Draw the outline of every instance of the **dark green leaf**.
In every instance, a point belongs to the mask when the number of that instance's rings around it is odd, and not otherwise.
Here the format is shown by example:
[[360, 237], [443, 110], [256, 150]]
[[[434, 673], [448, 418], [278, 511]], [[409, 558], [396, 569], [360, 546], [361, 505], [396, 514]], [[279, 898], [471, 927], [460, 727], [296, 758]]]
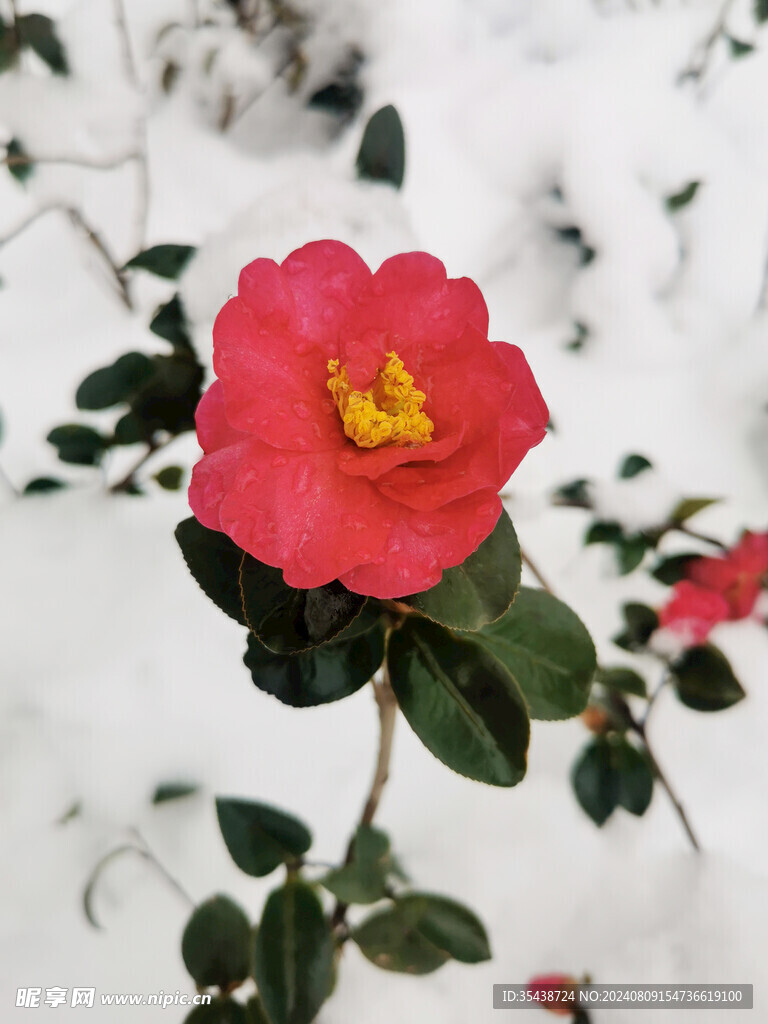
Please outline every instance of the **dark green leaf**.
[[16, 32], [0, 18], [0, 73], [1, 73], [15, 66], [18, 61], [18, 43]]
[[718, 498], [686, 498], [681, 500], [672, 513], [670, 518], [673, 523], [679, 524], [706, 508], [722, 500]]
[[173, 781], [158, 784], [152, 796], [152, 804], [155, 805], [179, 799], [199, 792], [200, 787], [197, 783]]
[[65, 482], [57, 478], [49, 477], [40, 477], [30, 480], [22, 492], [26, 495], [45, 493], [61, 489], [67, 486]]
[[251, 630], [268, 649], [279, 654], [296, 653], [309, 650], [335, 638], [355, 620], [366, 602], [366, 598], [348, 591], [340, 582], [334, 581], [324, 586], [307, 590], [295, 590], [284, 583], [281, 571], [268, 568], [266, 575], [263, 567], [254, 559], [246, 559], [241, 574], [244, 612]]
[[396, 903], [413, 920], [418, 931], [437, 948], [459, 962], [468, 963], [478, 963], [491, 958], [491, 952], [485, 928], [473, 912], [461, 904], [441, 896], [414, 892], [397, 898]]
[[362, 687], [373, 675], [382, 663], [384, 655], [384, 631], [371, 612], [374, 621], [365, 632], [358, 632], [369, 619], [365, 609], [353, 623], [332, 642], [300, 653], [289, 655], [277, 655], [265, 648], [253, 634], [249, 634], [248, 645], [244, 660], [257, 686], [289, 706], [298, 707], [309, 707], [332, 702], [350, 695]]
[[622, 611], [625, 623], [625, 627], [623, 631], [612, 639], [617, 646], [630, 651], [644, 650], [653, 632], [657, 629], [659, 624], [656, 612], [651, 608], [639, 603], [631, 602], [623, 605]]
[[581, 751], [572, 769], [571, 779], [575, 794], [581, 807], [598, 826], [602, 826], [618, 805], [620, 788], [619, 777], [613, 764], [610, 742], [601, 736], [588, 743]]
[[735, 60], [751, 53], [755, 50], [754, 44], [748, 43], [729, 35], [725, 35], [729, 45], [730, 54]]
[[565, 344], [565, 348], [570, 351], [577, 352], [581, 351], [584, 347], [589, 338], [589, 329], [587, 325], [576, 320], [573, 325], [574, 331], [573, 337]]
[[654, 778], [651, 766], [646, 754], [624, 739], [612, 744], [611, 749], [614, 767], [618, 776], [618, 804], [635, 816], [642, 816], [648, 808], [652, 798]]
[[311, 846], [311, 834], [304, 824], [293, 816], [263, 803], [233, 798], [217, 798], [216, 807], [221, 832], [231, 856], [240, 869], [251, 876], [260, 877], [267, 875], [284, 862], [294, 860], [304, 854]]
[[163, 489], [171, 491], [176, 491], [180, 489], [182, 485], [184, 476], [184, 471], [182, 467], [178, 466], [166, 466], [154, 475], [154, 479]]
[[83, 380], [76, 391], [76, 404], [80, 410], [101, 410], [128, 401], [155, 372], [153, 360], [141, 352], [129, 352], [117, 359], [112, 365], [96, 370]]
[[631, 669], [623, 667], [602, 667], [597, 670], [595, 681], [612, 690], [642, 697], [647, 697], [647, 690], [645, 680], [636, 672]]
[[[15, 137], [10, 139], [6, 146], [6, 155], [9, 160], [7, 165], [10, 173], [20, 184], [24, 184], [33, 172], [35, 165], [27, 159], [28, 155], [19, 140]], [[18, 160], [24, 162], [14, 162]]]
[[134, 412], [128, 412], [118, 420], [114, 428], [113, 443], [119, 445], [129, 445], [142, 442], [148, 442], [154, 432], [154, 428], [146, 424]]
[[387, 877], [393, 870], [393, 863], [390, 851], [389, 839], [385, 833], [369, 826], [358, 826], [353, 842], [351, 862], [342, 867], [329, 872], [320, 880], [322, 885], [341, 901], [348, 904], [368, 904], [383, 898], [387, 892]]
[[644, 456], [637, 454], [630, 454], [625, 457], [620, 466], [618, 472], [619, 479], [631, 479], [638, 475], [644, 471], [652, 468], [652, 463]]
[[177, 279], [196, 251], [196, 247], [188, 245], [172, 244], [160, 244], [140, 252], [124, 265], [123, 270], [134, 269], [142, 269], [157, 276], [168, 279]]
[[247, 625], [243, 612], [239, 581], [240, 566], [245, 553], [225, 534], [202, 526], [193, 516], [177, 524], [175, 535], [185, 561], [192, 575], [205, 594], [223, 611], [242, 625]]
[[682, 703], [695, 710], [709, 712], [724, 710], [742, 700], [747, 695], [735, 676], [728, 660], [720, 650], [712, 645], [707, 644], [690, 648], [671, 666], [677, 694]]
[[351, 936], [367, 959], [382, 969], [416, 975], [429, 974], [450, 960], [450, 954], [434, 945], [417, 927], [418, 915], [417, 908], [404, 906], [395, 903], [392, 907], [374, 913], [352, 931]]
[[428, 617], [443, 625], [464, 630], [475, 630], [503, 615], [511, 605], [520, 582], [521, 568], [520, 550], [512, 522], [503, 509], [498, 523], [492, 532], [460, 566], [444, 570], [440, 583], [428, 590], [407, 598], [408, 603]]
[[225, 895], [216, 895], [198, 906], [192, 914], [184, 930], [181, 949], [184, 962], [188, 971], [197, 985], [203, 987], [215, 985], [224, 990], [248, 977], [250, 969], [251, 927], [247, 917], [241, 908]]
[[553, 494], [554, 504], [587, 508], [591, 507], [591, 500], [589, 494], [589, 490], [590, 482], [586, 479], [576, 479], [558, 488]]
[[584, 625], [569, 607], [544, 591], [522, 587], [507, 614], [467, 639], [480, 644], [494, 654], [513, 677], [528, 706], [531, 717], [550, 720], [567, 718], [584, 711], [596, 665], [595, 647]]
[[437, 624], [417, 616], [410, 616], [399, 630], [393, 633], [389, 641], [388, 662], [392, 686], [406, 719], [427, 748], [446, 765], [465, 776], [494, 785], [509, 786], [517, 784], [525, 775], [529, 730], [527, 707], [518, 686], [504, 665], [481, 645], [453, 634]]
[[176, 347], [186, 350], [192, 350], [192, 345], [182, 304], [179, 296], [177, 293], [170, 301], [157, 309], [149, 326], [151, 331]]
[[356, 161], [357, 174], [360, 178], [388, 182], [398, 188], [402, 185], [405, 167], [405, 142], [402, 124], [398, 113], [394, 106], [387, 105], [373, 114], [366, 126]]
[[22, 45], [30, 47], [49, 67], [55, 74], [66, 75], [69, 71], [65, 50], [57, 35], [54, 22], [47, 16], [40, 14], [29, 14], [20, 16], [16, 20], [16, 27]]
[[701, 184], [699, 181], [692, 181], [679, 192], [668, 196], [665, 201], [667, 209], [672, 213], [686, 206], [693, 200]]
[[195, 429], [194, 415], [202, 393], [203, 370], [189, 350], [178, 349], [172, 356], [152, 356], [153, 373], [144, 383], [131, 401], [131, 412], [143, 424], [143, 428], [149, 435], [157, 430], [164, 430], [173, 435]]
[[626, 536], [616, 543], [615, 552], [620, 575], [627, 575], [641, 564], [650, 544], [642, 534], [636, 534], [630, 536]]
[[246, 1005], [246, 1016], [247, 1024], [271, 1024], [258, 993], [249, 999]]
[[47, 436], [47, 441], [57, 448], [59, 460], [72, 464], [94, 466], [99, 463], [109, 441], [92, 428], [77, 424], [67, 424], [53, 429]]
[[231, 998], [214, 998], [209, 1004], [197, 1006], [184, 1020], [183, 1024], [251, 1024], [246, 1008]]
[[768, 20], [768, 0], [754, 0], [754, 14], [758, 23], [762, 23]]
[[583, 544], [588, 545], [596, 543], [615, 543], [623, 540], [623, 532], [619, 523], [612, 521], [599, 521], [592, 522], [585, 535]]
[[333, 940], [321, 903], [311, 887], [299, 880], [293, 880], [270, 894], [265, 905], [255, 944], [254, 976], [263, 1005], [272, 1024], [311, 1024], [322, 1004], [329, 995], [333, 980]]
[[687, 553], [667, 557], [659, 560], [651, 571], [651, 575], [660, 582], [670, 587], [686, 577], [686, 567], [701, 556], [695, 553]]

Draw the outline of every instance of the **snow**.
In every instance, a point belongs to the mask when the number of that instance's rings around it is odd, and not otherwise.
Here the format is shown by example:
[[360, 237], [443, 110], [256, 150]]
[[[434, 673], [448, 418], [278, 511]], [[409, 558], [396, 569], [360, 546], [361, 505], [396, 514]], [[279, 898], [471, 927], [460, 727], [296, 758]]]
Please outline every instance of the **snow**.
[[[639, 528], [684, 495], [722, 497], [695, 520], [696, 528], [731, 541], [742, 527], [765, 528], [768, 488], [768, 317], [760, 304], [766, 255], [768, 30], [753, 29], [744, 3], [734, 11], [733, 32], [758, 44], [753, 55], [730, 62], [719, 49], [704, 85], [676, 86], [676, 77], [717, 16], [719, 3], [610, 4], [553, 0], [420, 3], [325, 0], [311, 54], [318, 80], [354, 42], [366, 53], [364, 112], [344, 132], [273, 87], [229, 136], [218, 133], [209, 114], [223, 88], [252, 89], [274, 55], [243, 53], [209, 82], [193, 58], [170, 98], [158, 90], [157, 31], [172, 20], [181, 24], [174, 54], [194, 44], [189, 3], [129, 0], [127, 8], [144, 91], [138, 98], [126, 81], [107, 3], [51, 0], [31, 6], [58, 18], [76, 72], [70, 80], [46, 79], [32, 63], [0, 78], [0, 125], [34, 153], [108, 158], [135, 148], [139, 113], [147, 111], [151, 197], [147, 242], [180, 241], [201, 246], [180, 285], [203, 361], [210, 361], [210, 323], [245, 262], [260, 255], [279, 259], [311, 237], [338, 237], [354, 245], [371, 264], [414, 246], [440, 255], [452, 275], [477, 279], [489, 303], [492, 335], [524, 347], [557, 427], [508, 484], [508, 504], [525, 547], [593, 632], [604, 663], [628, 663], [611, 641], [624, 599], [660, 605], [668, 591], [641, 572], [618, 579], [605, 548], [580, 546], [589, 513], [548, 506], [551, 489], [578, 476], [592, 478], [601, 504]], [[336, 705], [298, 712], [255, 690], [241, 662], [244, 632], [207, 602], [191, 581], [171, 534], [187, 511], [184, 497], [155, 490], [144, 500], [105, 495], [98, 472], [60, 466], [43, 440], [50, 426], [75, 419], [101, 422], [74, 412], [73, 390], [86, 373], [128, 349], [161, 350], [145, 324], [172, 288], [144, 276], [135, 282], [136, 314], [119, 305], [92, 250], [52, 211], [0, 250], [0, 404], [5, 424], [0, 463], [17, 487], [41, 473], [68, 476], [78, 487], [21, 501], [0, 492], [3, 648], [0, 783], [4, 925], [0, 939], [2, 1001], [13, 1006], [17, 986], [93, 985], [101, 992], [193, 991], [177, 950], [188, 908], [149, 864], [127, 855], [106, 869], [94, 900], [103, 932], [86, 924], [79, 900], [94, 863], [137, 827], [156, 855], [198, 901], [219, 890], [232, 894], [256, 917], [272, 881], [247, 879], [232, 865], [216, 827], [212, 794], [250, 795], [291, 809], [313, 826], [316, 860], [339, 859], [368, 786], [376, 739], [375, 706], [366, 690]], [[489, 927], [495, 960], [475, 967], [452, 964], [421, 980], [377, 971], [350, 947], [320, 1024], [491, 1021], [491, 985], [560, 970], [608, 982], [755, 982], [756, 1020], [764, 1019], [768, 817], [765, 804], [768, 634], [754, 622], [719, 625], [712, 639], [725, 650], [750, 696], [722, 715], [695, 714], [662, 693], [649, 726], [657, 756], [681, 796], [706, 851], [695, 857], [662, 791], [639, 821], [620, 812], [600, 831], [578, 809], [567, 782], [570, 764], [587, 735], [579, 722], [534, 724], [528, 778], [513, 791], [495, 790], [457, 777], [433, 759], [401, 720], [380, 819], [416, 884], [472, 905]], [[135, 167], [106, 171], [45, 164], [22, 190], [6, 175], [0, 179], [0, 238], [41, 205], [60, 200], [80, 206], [121, 261], [131, 256], [135, 228]], [[354, 181], [354, 159], [366, 117], [386, 101], [398, 105], [409, 147], [403, 192]], [[159, 781], [201, 782], [203, 793], [154, 808], [148, 800]], [[585, 268], [553, 229], [577, 224], [597, 255]], [[615, 466], [631, 450], [647, 455], [656, 470], [618, 485]], [[198, 448], [186, 437], [148, 465], [193, 464]], [[703, 183], [691, 205], [670, 216], [663, 199], [696, 179]], [[183, 1019], [182, 1010], [132, 1009], [130, 1020]], [[590, 328], [581, 353], [566, 350], [576, 320]], [[55, 823], [78, 800], [83, 812], [65, 825]], [[640, 1013], [616, 1010], [614, 1024], [640, 1020]], [[125, 1011], [100, 1009], [99, 1019], [124, 1021]], [[664, 553], [691, 548], [670, 535]], [[700, 1010], [696, 1024], [725, 1019]], [[222, 20], [227, 47], [240, 44]]]

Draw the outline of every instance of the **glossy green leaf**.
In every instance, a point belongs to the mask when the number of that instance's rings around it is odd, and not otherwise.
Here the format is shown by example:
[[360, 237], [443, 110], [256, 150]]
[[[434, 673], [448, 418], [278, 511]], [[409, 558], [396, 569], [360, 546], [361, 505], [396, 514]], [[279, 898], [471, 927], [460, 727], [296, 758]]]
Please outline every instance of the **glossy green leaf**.
[[245, 553], [224, 533], [203, 527], [193, 516], [177, 524], [175, 535], [185, 561], [193, 577], [204, 592], [221, 610], [245, 627], [246, 621], [243, 612], [239, 581], [240, 566]]
[[521, 559], [519, 546], [513, 525], [507, 513], [503, 509], [498, 523], [492, 532], [460, 566], [444, 570], [440, 583], [428, 590], [407, 598], [408, 603], [431, 619], [448, 627], [465, 630], [475, 630], [503, 615], [511, 605], [519, 585], [521, 573]]
[[170, 301], [157, 309], [149, 325], [150, 330], [179, 349], [192, 350], [192, 343], [188, 330], [186, 318], [180, 298], [177, 293]]
[[753, 9], [756, 20], [760, 24], [768, 20], [768, 0], [754, 0], [754, 5]]
[[329, 925], [318, 897], [310, 886], [299, 880], [292, 880], [270, 894], [265, 905], [255, 944], [254, 975], [262, 1002], [272, 1024], [311, 1024], [330, 992], [333, 981], [333, 942]]
[[195, 246], [175, 244], [160, 244], [140, 252], [125, 264], [123, 270], [134, 269], [142, 269], [157, 276], [168, 279], [177, 279], [196, 251]]
[[247, 874], [257, 877], [265, 876], [286, 861], [292, 861], [306, 853], [312, 842], [311, 833], [300, 820], [285, 812], [265, 804], [247, 800], [231, 798], [216, 798], [216, 807], [220, 829], [230, 854], [238, 867]]
[[112, 365], [96, 370], [85, 378], [79, 386], [76, 393], [76, 403], [79, 410], [101, 410], [128, 401], [149, 378], [153, 376], [155, 369], [151, 358], [140, 352], [130, 352], [118, 358]]
[[170, 781], [158, 784], [154, 791], [151, 802], [154, 805], [165, 803], [199, 793], [200, 787], [198, 783], [182, 781]]
[[385, 833], [370, 826], [358, 826], [353, 842], [350, 863], [331, 871], [320, 879], [322, 885], [342, 902], [349, 904], [368, 904], [383, 898], [387, 892], [387, 879], [393, 868], [389, 839]]
[[545, 591], [522, 587], [509, 611], [499, 620], [488, 625], [468, 639], [483, 646], [499, 659], [514, 679], [527, 704], [531, 718], [552, 720], [572, 717], [585, 709], [596, 664], [595, 648], [590, 636], [581, 621], [569, 607]]
[[78, 424], [68, 424], [54, 428], [47, 436], [47, 441], [57, 448], [57, 453], [60, 460], [70, 464], [93, 466], [98, 464], [109, 443], [98, 431], [86, 426]]
[[178, 349], [175, 353], [169, 356], [156, 355], [152, 357], [153, 373], [131, 400], [131, 412], [144, 424], [144, 428], [149, 434], [159, 429], [175, 435], [195, 428], [195, 412], [202, 393], [203, 369], [190, 351]]
[[297, 654], [283, 655], [273, 653], [263, 646], [253, 634], [249, 634], [248, 645], [244, 659], [255, 685], [291, 707], [311, 707], [339, 700], [359, 690], [373, 675], [380, 666], [384, 657], [384, 631], [377, 619], [365, 632], [357, 632], [368, 619], [365, 609], [353, 623], [332, 642]]
[[736, 677], [728, 660], [720, 650], [712, 645], [707, 644], [690, 648], [671, 666], [676, 691], [680, 701], [688, 707], [698, 711], [711, 712], [727, 709], [743, 699], [747, 695]]
[[230, 998], [214, 998], [209, 1004], [196, 1006], [184, 1020], [183, 1024], [251, 1024], [246, 1008], [241, 1004]]
[[483, 646], [418, 616], [410, 616], [389, 640], [388, 663], [392, 686], [404, 715], [425, 746], [446, 765], [465, 776], [494, 785], [513, 786], [525, 775], [529, 730], [527, 706], [517, 684], [503, 664]]
[[284, 584], [282, 571], [263, 566], [254, 559], [247, 558], [241, 572], [244, 613], [250, 629], [267, 648], [277, 654], [286, 654], [307, 651], [338, 637], [360, 613], [367, 600], [364, 596], [352, 593], [337, 581], [310, 590], [296, 590]]
[[679, 192], [671, 195], [666, 198], [665, 202], [667, 209], [671, 212], [676, 212], [689, 204], [694, 198], [701, 184], [699, 181], [691, 181]]
[[446, 963], [450, 958], [449, 954], [436, 946], [420, 932], [417, 926], [418, 914], [414, 914], [413, 909], [396, 904], [374, 913], [353, 930], [350, 937], [358, 946], [365, 957], [375, 965], [385, 970], [420, 975], [431, 973]]
[[441, 896], [416, 892], [397, 897], [396, 904], [415, 920], [418, 931], [437, 948], [456, 960], [465, 963], [478, 963], [491, 958], [491, 951], [485, 928], [475, 914], [460, 903]]
[[625, 739], [612, 744], [613, 766], [618, 776], [618, 804], [633, 815], [642, 816], [647, 810], [652, 798], [654, 779], [653, 771], [647, 755]]
[[754, 52], [755, 48], [754, 44], [742, 41], [730, 35], [726, 35], [730, 54], [735, 60]]
[[235, 984], [243, 981], [249, 975], [252, 931], [248, 918], [240, 907], [225, 895], [216, 895], [198, 906], [194, 911], [185, 928], [182, 939], [182, 956], [187, 969], [197, 985], [205, 987], [214, 985], [224, 990]]
[[127, 412], [116, 423], [112, 440], [115, 445], [129, 445], [144, 442], [148, 442], [154, 432], [154, 428], [144, 422], [133, 412]]
[[47, 493], [65, 488], [68, 485], [63, 481], [57, 478], [44, 476], [32, 479], [26, 485], [23, 492], [24, 495], [29, 495]]
[[696, 553], [685, 553], [661, 558], [651, 570], [651, 575], [660, 582], [671, 587], [681, 580], [686, 578], [686, 568], [693, 561], [702, 556]]
[[673, 511], [670, 518], [672, 522], [678, 524], [682, 523], [699, 512], [714, 504], [718, 503], [721, 499], [717, 498], [685, 498], [680, 501]]
[[619, 467], [618, 473], [619, 479], [630, 479], [647, 470], [652, 468], [652, 464], [647, 458], [639, 454], [633, 453], [626, 456]]
[[403, 128], [399, 115], [394, 106], [388, 105], [375, 112], [367, 123], [356, 161], [357, 174], [360, 178], [387, 182], [399, 189], [403, 182], [405, 166], [405, 142]]
[[648, 541], [642, 534], [634, 534], [623, 538], [615, 545], [615, 552], [620, 575], [627, 575], [640, 565], [649, 547]]
[[167, 466], [154, 474], [154, 478], [162, 489], [172, 491], [177, 491], [181, 489], [184, 479], [184, 469], [179, 466]]
[[622, 609], [625, 625], [623, 631], [613, 638], [613, 642], [621, 648], [632, 651], [640, 651], [644, 650], [652, 634], [658, 627], [659, 623], [657, 614], [651, 607], [635, 602], [630, 602], [623, 605]]
[[620, 692], [643, 697], [647, 697], [647, 688], [644, 678], [633, 670], [625, 667], [601, 667], [596, 671], [595, 681], [610, 689]]
[[615, 543], [621, 541], [623, 537], [623, 531], [619, 522], [597, 520], [590, 525], [585, 533], [584, 544], [589, 545], [596, 543]]
[[572, 769], [571, 780], [575, 794], [581, 807], [598, 826], [602, 826], [618, 805], [620, 788], [619, 777], [613, 765], [611, 746], [608, 740], [602, 737], [598, 737], [587, 744], [580, 753]]
[[22, 45], [30, 47], [49, 67], [54, 74], [63, 75], [68, 74], [69, 70], [65, 49], [58, 37], [54, 23], [48, 16], [32, 13], [16, 17], [15, 25]]

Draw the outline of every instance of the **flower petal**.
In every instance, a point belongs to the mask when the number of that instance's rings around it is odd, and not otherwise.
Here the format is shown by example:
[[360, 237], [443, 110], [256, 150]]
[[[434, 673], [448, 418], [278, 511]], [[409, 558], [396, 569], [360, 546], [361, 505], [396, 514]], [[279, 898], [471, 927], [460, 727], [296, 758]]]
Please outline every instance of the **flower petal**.
[[225, 415], [223, 388], [221, 380], [215, 380], [203, 395], [198, 404], [195, 414], [195, 420], [199, 444], [205, 453], [209, 453], [247, 439], [248, 435], [231, 427]]
[[480, 491], [426, 514], [390, 504], [388, 508], [398, 510], [398, 516], [390, 532], [383, 551], [369, 563], [360, 565], [340, 577], [340, 581], [351, 591], [381, 599], [398, 598], [428, 589], [439, 582], [444, 568], [450, 568], [464, 561], [492, 531], [500, 515], [502, 506], [498, 495], [492, 490]]
[[200, 523], [208, 528], [221, 531], [223, 528], [220, 521], [220, 507], [231, 488], [241, 464], [248, 457], [248, 452], [253, 443], [250, 438], [238, 443], [221, 448], [206, 455], [194, 466], [188, 492], [188, 497], [190, 508]]
[[242, 461], [220, 511], [221, 527], [236, 544], [266, 564], [282, 567], [286, 584], [298, 588], [310, 588], [328, 583], [361, 563], [379, 556], [394, 522], [382, 516], [382, 498], [366, 479], [346, 476], [338, 471], [334, 451], [303, 453], [277, 450], [255, 440]]
[[436, 463], [453, 454], [460, 446], [462, 439], [461, 433], [453, 433], [437, 441], [433, 441], [420, 448], [411, 448], [385, 447], [370, 449], [359, 448], [351, 442], [340, 450], [337, 456], [338, 465], [341, 471], [351, 476], [364, 476], [374, 480], [398, 465], [423, 462]]

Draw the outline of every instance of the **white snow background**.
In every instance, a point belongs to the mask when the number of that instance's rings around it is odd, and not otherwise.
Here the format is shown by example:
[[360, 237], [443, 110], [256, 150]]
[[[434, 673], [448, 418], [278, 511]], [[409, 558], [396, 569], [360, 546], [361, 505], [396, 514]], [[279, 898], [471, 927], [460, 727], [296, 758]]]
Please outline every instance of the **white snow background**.
[[[333, 141], [325, 115], [304, 110], [273, 77], [272, 55], [240, 45], [231, 30], [216, 37], [228, 50], [213, 78], [199, 72], [202, 35], [179, 29], [154, 42], [163, 23], [191, 20], [196, 5], [178, 0], [126, 0], [128, 23], [143, 90], [138, 96], [124, 75], [111, 2], [18, 0], [19, 9], [54, 16], [74, 67], [69, 79], [47, 77], [31, 59], [20, 72], [0, 74], [0, 125], [36, 155], [107, 158], [133, 149], [146, 114], [151, 192], [147, 243], [187, 242], [201, 247], [181, 284], [201, 356], [210, 361], [210, 326], [243, 264], [260, 255], [279, 259], [314, 237], [341, 238], [374, 266], [393, 253], [419, 248], [443, 258], [450, 275], [476, 279], [490, 307], [492, 336], [524, 347], [557, 427], [511, 479], [508, 504], [523, 544], [594, 633], [602, 661], [627, 660], [611, 643], [622, 599], [662, 603], [667, 591], [642, 572], [618, 579], [607, 548], [580, 546], [588, 514], [548, 506], [551, 488], [579, 476], [601, 480], [600, 503], [636, 526], [656, 521], [681, 494], [723, 497], [695, 525], [731, 541], [742, 527], [765, 528], [768, 508], [768, 317], [762, 303], [768, 215], [768, 31], [755, 29], [747, 1], [733, 5], [728, 28], [757, 49], [736, 62], [719, 43], [702, 84], [676, 81], [718, 16], [721, 2], [542, 0], [306, 0], [318, 23], [309, 58], [316, 86], [350, 40], [365, 52], [363, 113]], [[0, 464], [17, 487], [43, 472], [69, 476], [80, 487], [21, 500], [0, 482], [2, 933], [0, 941], [0, 1019], [9, 1019], [19, 986], [90, 986], [104, 992], [194, 991], [178, 952], [188, 908], [151, 865], [127, 855], [105, 871], [94, 899], [103, 930], [91, 929], [82, 912], [82, 891], [94, 864], [134, 828], [197, 901], [227, 891], [256, 919], [273, 879], [251, 880], [232, 865], [216, 826], [213, 794], [251, 796], [290, 809], [312, 825], [317, 860], [339, 861], [369, 785], [377, 737], [375, 705], [367, 688], [338, 704], [297, 712], [255, 689], [242, 662], [244, 631], [208, 602], [187, 573], [171, 531], [187, 511], [184, 493], [109, 497], [97, 472], [60, 466], [43, 438], [52, 426], [77, 419], [73, 391], [83, 376], [129, 349], [163, 349], [146, 327], [155, 305], [171, 296], [166, 284], [137, 274], [135, 314], [121, 306], [94, 254], [59, 213], [50, 211], [0, 249], [0, 404], [5, 424]], [[426, 979], [379, 972], [351, 944], [318, 1024], [498, 1022], [490, 986], [552, 971], [589, 972], [597, 982], [754, 982], [756, 1007], [751, 1016], [698, 1010], [687, 1020], [767, 1022], [768, 896], [766, 762], [768, 632], [753, 621], [719, 626], [715, 634], [748, 692], [748, 699], [721, 715], [697, 715], [664, 693], [649, 730], [658, 758], [681, 796], [705, 850], [697, 857], [660, 789], [642, 820], [618, 811], [601, 831], [579, 810], [567, 781], [571, 762], [587, 735], [580, 722], [533, 724], [529, 775], [517, 789], [497, 790], [464, 780], [438, 763], [400, 720], [380, 821], [417, 886], [467, 902], [489, 928], [495, 959], [475, 967], [450, 963]], [[109, 171], [42, 163], [24, 189], [0, 174], [0, 238], [46, 203], [79, 205], [122, 261], [135, 252], [135, 166]], [[354, 159], [367, 115], [391, 101], [406, 126], [407, 164], [403, 190], [354, 181]], [[21, 1019], [182, 1021], [182, 1007], [25, 1010]], [[228, 133], [218, 132], [212, 112], [223, 88], [244, 95], [263, 84], [266, 93]], [[632, 450], [650, 456], [658, 471], [621, 486], [610, 482], [621, 457]], [[201, 794], [154, 807], [149, 800], [157, 783], [182, 779], [200, 782]], [[576, 223], [598, 257], [584, 268], [554, 229]], [[161, 53], [174, 52], [186, 69], [170, 98], [158, 89]], [[679, 1021], [678, 1013], [614, 1010], [597, 1016], [613, 1024]], [[195, 462], [199, 449], [188, 435], [148, 466]], [[663, 202], [694, 179], [703, 182], [693, 203], [672, 217]], [[566, 350], [575, 320], [590, 325], [583, 351]], [[76, 800], [83, 813], [66, 824], [55, 823]]]

